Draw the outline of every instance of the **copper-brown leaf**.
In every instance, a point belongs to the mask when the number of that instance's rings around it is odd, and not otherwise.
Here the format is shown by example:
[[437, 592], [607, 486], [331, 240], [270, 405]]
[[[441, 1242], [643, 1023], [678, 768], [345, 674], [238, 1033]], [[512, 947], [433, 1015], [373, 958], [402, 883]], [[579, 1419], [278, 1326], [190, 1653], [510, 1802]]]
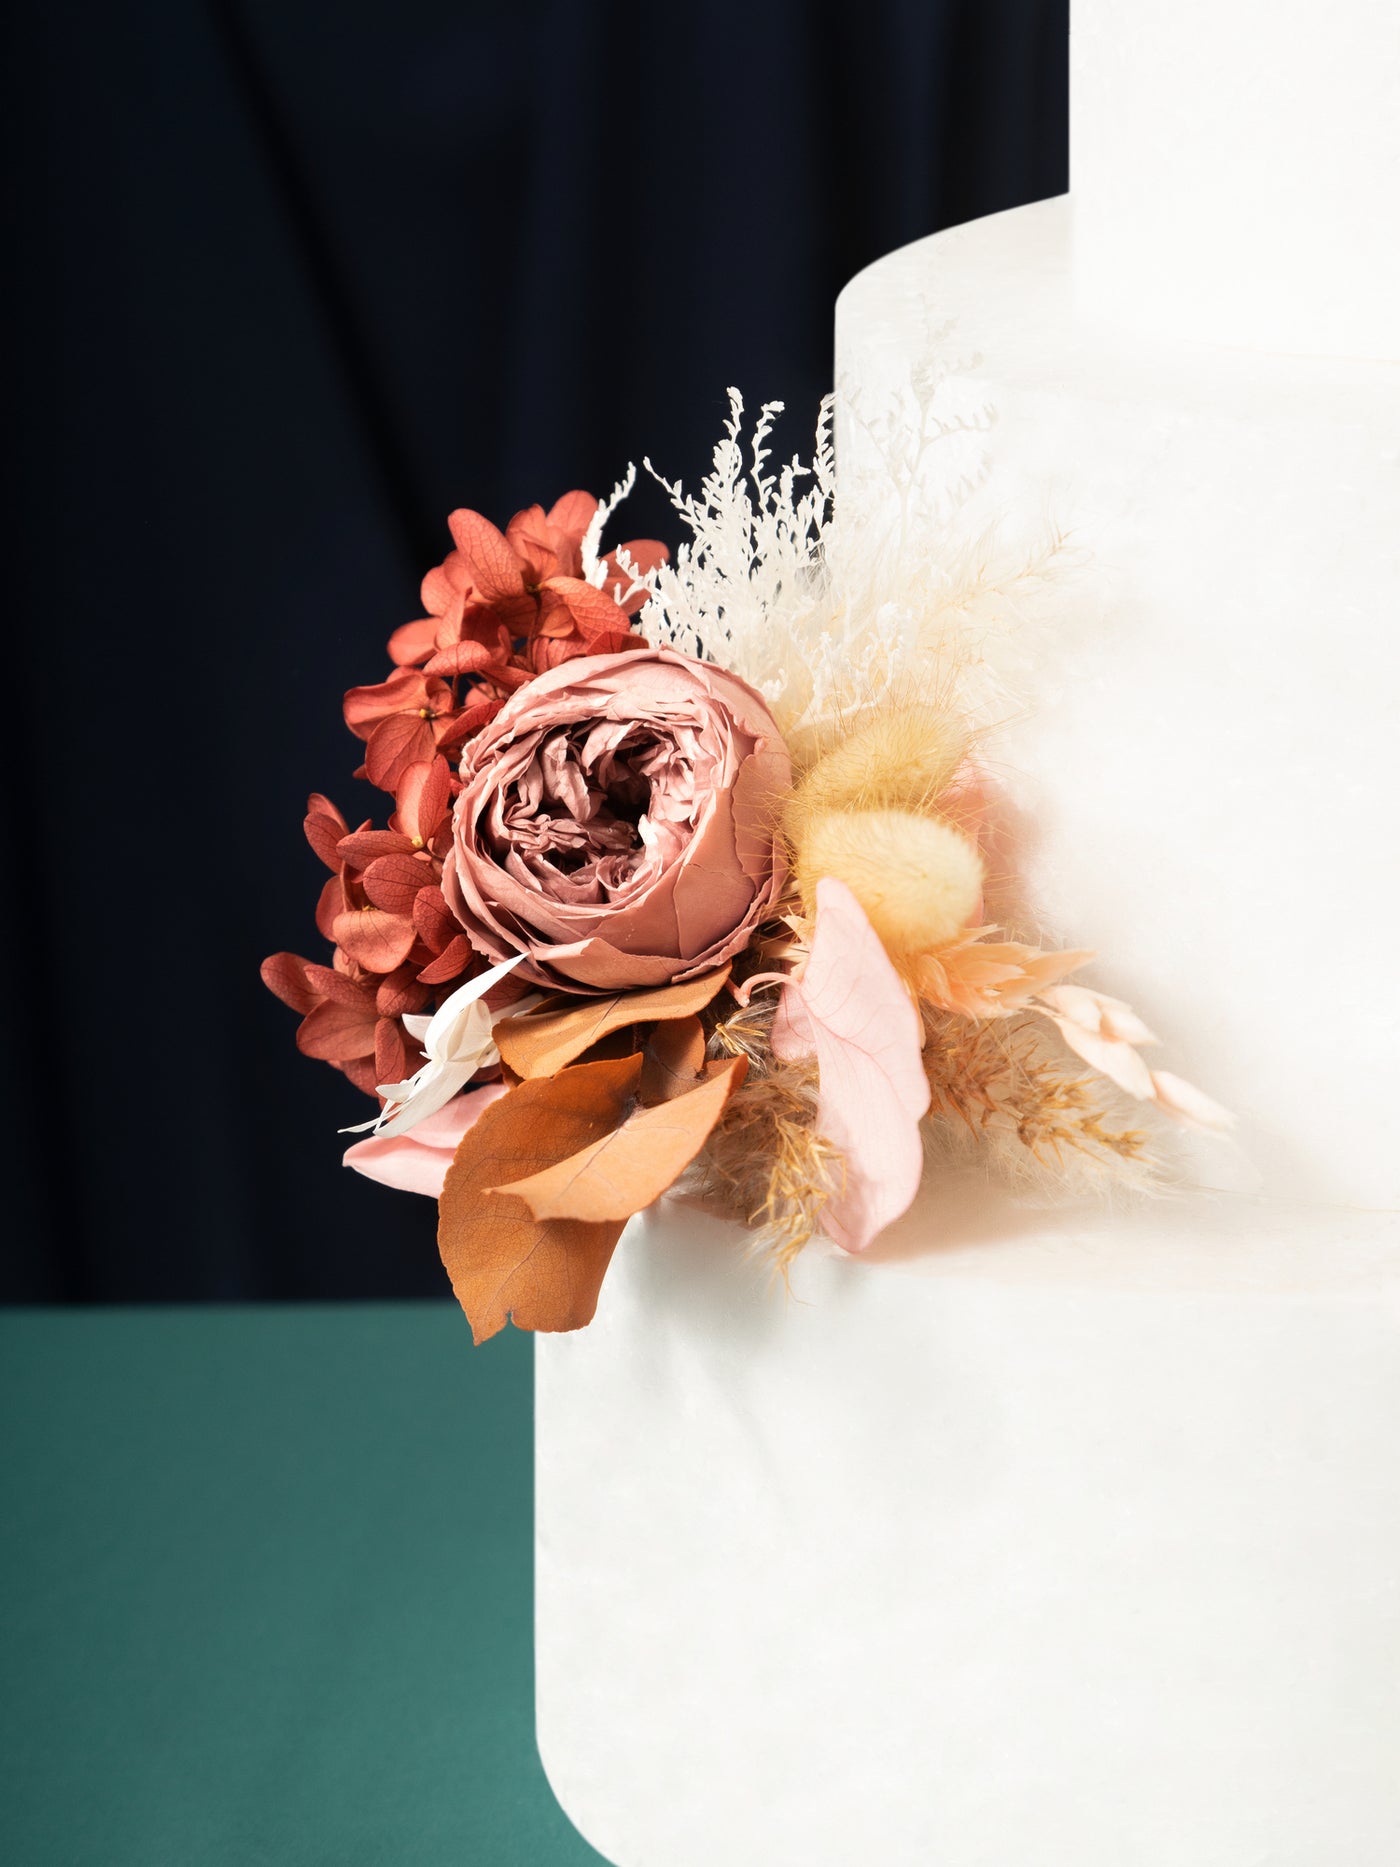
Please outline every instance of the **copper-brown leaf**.
[[568, 1065], [608, 1033], [632, 1024], [692, 1017], [710, 1003], [729, 978], [728, 965], [698, 978], [657, 988], [582, 1000], [571, 1000], [498, 1023], [494, 1035], [500, 1054], [511, 1070], [523, 1079], [546, 1077]]
[[634, 1100], [641, 1069], [640, 1057], [580, 1065], [553, 1077], [519, 1084], [484, 1111], [462, 1139], [446, 1178], [439, 1204], [439, 1248], [454, 1289], [479, 1344], [511, 1322], [526, 1330], [562, 1331], [583, 1327], [595, 1313], [598, 1291], [624, 1222], [536, 1221], [523, 1201], [505, 1193], [486, 1198], [485, 1191], [513, 1178], [524, 1178], [583, 1151], [617, 1127]]
[[670, 1100], [694, 1088], [704, 1072], [706, 1040], [699, 1018], [691, 1017], [657, 1024], [643, 1052], [643, 1067], [638, 1096], [644, 1105], [651, 1106]]
[[[711, 1065], [705, 1077], [693, 1088], [653, 1107], [636, 1106], [617, 1127], [570, 1156], [561, 1158], [526, 1177], [496, 1183], [489, 1190], [521, 1200], [539, 1221], [622, 1221], [652, 1203], [674, 1183], [702, 1148], [747, 1069], [747, 1060], [742, 1056]], [[552, 1081], [567, 1080], [574, 1072], [566, 1071]]]

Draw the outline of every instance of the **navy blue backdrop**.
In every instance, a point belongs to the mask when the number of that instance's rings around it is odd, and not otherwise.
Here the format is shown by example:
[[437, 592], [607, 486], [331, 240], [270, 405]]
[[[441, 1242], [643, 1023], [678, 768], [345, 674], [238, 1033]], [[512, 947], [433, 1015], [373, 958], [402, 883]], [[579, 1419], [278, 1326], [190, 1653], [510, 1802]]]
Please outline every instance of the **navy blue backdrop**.
[[[718, 0], [714, 3], [283, 0], [17, 0], [10, 13], [13, 153], [11, 519], [3, 933], [7, 1012], [4, 1297], [15, 1301], [372, 1295], [441, 1291], [430, 1205], [344, 1173], [335, 1129], [368, 1107], [339, 1075], [293, 1051], [294, 1018], [259, 986], [257, 961], [275, 948], [320, 951], [310, 918], [322, 873], [298, 829], [306, 792], [325, 788], [355, 818], [357, 748], [338, 716], [341, 689], [382, 676], [387, 633], [416, 613], [419, 577], [447, 549], [444, 514], [466, 503], [497, 517], [577, 485], [603, 491], [642, 452], [690, 481], [705, 467], [730, 385], [788, 402], [791, 447], [803, 444], [829, 379], [832, 300], [848, 276], [884, 252], [945, 225], [1061, 191], [1066, 184], [1066, 0]], [[626, 515], [627, 534], [667, 533], [665, 505], [646, 491]]]

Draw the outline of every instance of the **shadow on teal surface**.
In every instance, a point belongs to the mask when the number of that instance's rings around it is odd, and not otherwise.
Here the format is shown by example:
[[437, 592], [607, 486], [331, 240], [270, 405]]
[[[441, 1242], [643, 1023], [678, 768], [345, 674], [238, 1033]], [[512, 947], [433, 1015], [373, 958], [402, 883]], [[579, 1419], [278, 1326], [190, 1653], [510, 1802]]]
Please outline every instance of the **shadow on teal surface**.
[[448, 1305], [11, 1313], [0, 1318], [0, 1668], [0, 1853], [16, 1867], [553, 1867], [602, 1861], [557, 1808], [533, 1739], [531, 1341], [512, 1331], [475, 1351], [458, 1309]]

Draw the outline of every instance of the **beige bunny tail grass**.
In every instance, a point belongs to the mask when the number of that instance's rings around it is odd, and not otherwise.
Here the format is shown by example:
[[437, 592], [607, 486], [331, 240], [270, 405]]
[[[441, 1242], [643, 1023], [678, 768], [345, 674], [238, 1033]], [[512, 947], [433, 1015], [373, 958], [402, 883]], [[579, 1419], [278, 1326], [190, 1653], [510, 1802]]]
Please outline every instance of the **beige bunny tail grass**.
[[849, 886], [896, 965], [948, 942], [966, 927], [981, 897], [984, 876], [981, 858], [970, 840], [950, 824], [903, 809], [824, 809], [810, 812], [794, 845], [794, 874], [807, 911], [813, 910], [817, 881], [832, 876]]
[[926, 1125], [931, 1145], [955, 1157], [974, 1151], [1005, 1178], [1083, 1192], [1102, 1192], [1112, 1185], [1149, 1193], [1163, 1186], [1163, 1174], [1150, 1129], [1118, 1114], [1106, 1099], [1099, 1079], [1076, 1068], [1052, 1048], [1035, 1019], [977, 1021], [925, 1007], [924, 1065], [933, 1097]]
[[841, 1155], [816, 1130], [817, 1074], [814, 1059], [788, 1064], [773, 1057], [769, 1043], [773, 1006], [772, 1001], [738, 1009], [713, 1030], [710, 1047], [722, 1055], [745, 1055], [750, 1069], [708, 1142], [704, 1160], [705, 1190], [752, 1230], [754, 1254], [769, 1255], [784, 1274], [817, 1230], [826, 1198], [841, 1179]]
[[888, 808], [933, 812], [969, 750], [968, 728], [947, 708], [929, 699], [865, 710], [816, 757], [799, 784], [791, 809], [791, 830], [797, 836], [810, 813], [833, 809]]

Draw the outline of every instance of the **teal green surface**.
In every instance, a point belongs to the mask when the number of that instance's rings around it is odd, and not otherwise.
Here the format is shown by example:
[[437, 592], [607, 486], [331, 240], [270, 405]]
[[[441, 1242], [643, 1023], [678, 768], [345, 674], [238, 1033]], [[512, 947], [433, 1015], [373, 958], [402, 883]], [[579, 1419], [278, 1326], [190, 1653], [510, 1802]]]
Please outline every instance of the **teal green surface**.
[[539, 1867], [600, 1861], [555, 1804], [535, 1753], [532, 1699], [531, 1342], [513, 1331], [475, 1351], [455, 1304], [136, 1311], [13, 1312], [0, 1317], [0, 1856], [12, 1867], [411, 1867], [453, 1863]]

